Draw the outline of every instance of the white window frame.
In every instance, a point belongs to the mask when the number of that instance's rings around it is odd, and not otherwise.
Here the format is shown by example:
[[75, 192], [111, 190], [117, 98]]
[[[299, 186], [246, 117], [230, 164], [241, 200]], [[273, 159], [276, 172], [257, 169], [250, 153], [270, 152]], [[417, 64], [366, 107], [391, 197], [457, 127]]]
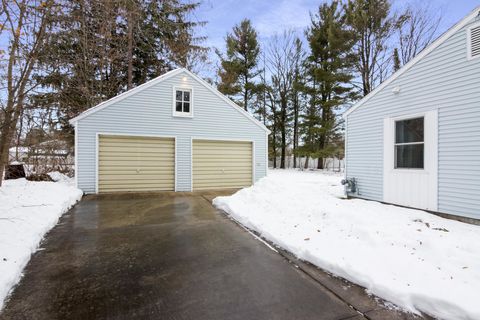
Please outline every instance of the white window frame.
[[[193, 113], [194, 104], [193, 102], [194, 100], [194, 96], [193, 87], [187, 86], [175, 86], [173, 87], [172, 108], [173, 115], [174, 117], [193, 118], [194, 111]], [[190, 110], [187, 114], [187, 112], [177, 112], [176, 109], [176, 93], [177, 89], [179, 91], [189, 91], [190, 93]]]
[[[421, 115], [418, 116], [394, 119], [393, 120], [393, 126], [394, 134], [393, 138], [394, 150], [393, 160], [394, 162], [393, 166], [394, 170], [425, 170], [425, 116]], [[420, 118], [424, 119], [423, 120], [423, 128], [424, 132], [423, 141], [419, 142], [415, 142], [397, 143], [396, 140], [396, 128], [397, 122], [399, 122], [409, 120], [418, 119]], [[404, 146], [407, 145], [423, 145], [423, 168], [415, 168], [397, 167], [397, 146]]]
[[480, 57], [480, 55], [474, 57], [473, 55], [472, 57], [472, 41], [471, 37], [472, 29], [475, 28], [480, 27], [480, 22], [478, 22], [471, 25], [467, 28], [467, 59], [470, 60], [479, 59]]

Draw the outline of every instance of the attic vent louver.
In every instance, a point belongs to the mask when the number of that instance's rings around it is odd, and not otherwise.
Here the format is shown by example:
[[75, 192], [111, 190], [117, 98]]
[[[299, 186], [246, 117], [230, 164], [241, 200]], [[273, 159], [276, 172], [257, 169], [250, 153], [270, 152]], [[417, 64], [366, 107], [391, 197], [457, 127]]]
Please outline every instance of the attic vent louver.
[[469, 30], [470, 32], [469, 39], [470, 37], [470, 56], [471, 58], [475, 58], [480, 57], [480, 25], [476, 25], [478, 26], [473, 27]]

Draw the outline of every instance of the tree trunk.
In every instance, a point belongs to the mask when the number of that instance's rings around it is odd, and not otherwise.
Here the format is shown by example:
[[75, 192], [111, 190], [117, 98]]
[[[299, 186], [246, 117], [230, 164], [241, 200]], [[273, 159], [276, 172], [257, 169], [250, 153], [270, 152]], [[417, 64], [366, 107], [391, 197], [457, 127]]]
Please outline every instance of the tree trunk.
[[307, 155], [305, 159], [304, 169], [308, 169], [309, 163], [309, 158]]
[[[19, 145], [20, 145], [23, 128], [23, 121], [20, 121], [20, 126], [17, 133], [16, 141], [16, 145], [15, 159], [16, 161], [20, 161], [19, 156]], [[20, 119], [23, 119], [23, 113], [24, 115], [23, 109], [20, 115]]]
[[294, 114], [293, 135], [293, 148], [294, 152], [293, 159], [293, 168], [297, 168], [297, 157], [296, 153], [298, 146], [299, 139], [298, 128], [298, 121], [299, 113], [298, 108], [299, 110], [298, 102], [298, 98], [297, 93], [295, 93], [294, 104]]
[[128, 31], [128, 36], [127, 34], [128, 40], [127, 48], [128, 54], [128, 62], [127, 81], [127, 90], [129, 90], [132, 88], [133, 84], [132, 85], [133, 79], [133, 23], [134, 25], [133, 19], [133, 15], [132, 10], [134, 9], [129, 9], [128, 18], [128, 22], [127, 20], [128, 26], [127, 25]]
[[285, 169], [286, 159], [286, 145], [287, 119], [287, 101], [285, 97], [284, 96], [281, 100], [281, 153], [281, 160], [280, 167], [281, 169]]
[[272, 144], [273, 162], [273, 168], [277, 168], [277, 163], [276, 146], [276, 134], [275, 129], [272, 133]]
[[286, 137], [285, 130], [282, 130], [281, 137], [281, 160], [280, 167], [281, 169], [285, 169], [286, 150]]
[[248, 111], [248, 89], [247, 89], [249, 84], [248, 79], [248, 69], [247, 72], [244, 74], [245, 78], [244, 98], [244, 107], [245, 111]]
[[9, 155], [9, 149], [16, 130], [16, 124], [18, 120], [20, 113], [18, 110], [18, 108], [14, 110], [13, 101], [8, 104], [13, 104], [9, 107], [7, 106], [3, 125], [1, 129], [0, 138], [0, 187], [2, 184], [5, 167], [8, 163]]

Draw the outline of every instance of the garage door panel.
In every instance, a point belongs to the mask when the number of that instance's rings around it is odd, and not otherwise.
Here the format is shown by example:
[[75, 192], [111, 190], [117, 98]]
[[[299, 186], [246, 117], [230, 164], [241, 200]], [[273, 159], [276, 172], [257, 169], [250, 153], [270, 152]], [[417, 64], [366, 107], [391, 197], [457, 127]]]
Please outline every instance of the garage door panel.
[[99, 192], [145, 191], [173, 191], [175, 186], [175, 140], [172, 138], [160, 138], [129, 136], [107, 136], [101, 135], [99, 138], [99, 147], [98, 182]]
[[194, 172], [194, 176], [209, 175], [215, 175], [215, 174], [227, 176], [232, 176], [239, 175], [244, 176], [245, 172], [250, 173], [252, 172], [250, 171], [237, 169], [239, 170], [230, 170], [220, 171], [216, 168], [212, 168], [208, 170], [204, 169], [197, 169], [195, 173]]
[[121, 153], [130, 154], [134, 154], [140, 152], [147, 155], [151, 154], [152, 155], [159, 155], [171, 153], [175, 149], [170, 147], [157, 148], [147, 147], [143, 147], [136, 145], [130, 146], [103, 146], [101, 153], [106, 154], [123, 154]]
[[229, 151], [223, 151], [223, 153], [221, 154], [215, 154], [215, 153], [203, 155], [196, 155], [196, 159], [199, 161], [211, 161], [213, 156], [214, 158], [215, 156], [216, 161], [230, 162], [231, 161], [241, 161], [250, 160], [252, 159], [252, 155], [243, 153], [241, 154], [237, 154], [229, 153]]
[[[140, 173], [155, 174], [160, 174], [160, 173], [164, 174], [166, 170], [173, 171], [174, 171], [174, 167], [172, 166], [156, 166], [148, 167], [142, 166], [140, 172]], [[132, 170], [132, 168], [127, 166], [108, 166], [108, 173], [123, 174], [138, 174], [137, 170]], [[100, 169], [99, 171], [105, 173], [106, 170], [101, 169], [104, 167], [100, 166], [101, 171]]]
[[143, 166], [173, 166], [171, 162], [174, 162], [174, 158], [166, 158], [160, 157], [155, 159], [155, 158], [151, 159], [147, 157], [131, 157], [127, 156], [125, 157], [120, 155], [116, 156], [108, 156], [108, 157], [99, 155], [100, 160], [101, 158], [99, 165], [107, 165], [126, 164], [124, 163], [130, 164], [133, 162], [139, 162]]
[[239, 182], [230, 182], [214, 183], [216, 182], [208, 183], [196, 183], [195, 188], [195, 190], [199, 191], [200, 190], [207, 190], [222, 189], [227, 188], [234, 189], [238, 189], [243, 188], [250, 185], [252, 183], [245, 181], [241, 181]]
[[192, 172], [193, 186], [193, 190], [219, 189], [224, 188], [241, 188], [252, 184], [252, 159], [253, 151], [252, 142], [226, 141], [193, 140], [192, 151], [193, 167]]
[[174, 176], [167, 176], [163, 173], [151, 174], [137, 174], [133, 173], [131, 174], [126, 174], [104, 175], [100, 175], [102, 182], [111, 181], [136, 180], [149, 182], [147, 181], [165, 181], [170, 183]]
[[132, 192], [132, 187], [134, 188], [134, 192], [141, 192], [162, 191], [172, 191], [170, 190], [166, 190], [167, 186], [165, 185], [158, 184], [156, 185], [152, 184], [146, 185], [142, 183], [138, 183], [137, 185], [127, 184], [129, 185], [116, 185], [113, 187], [108, 186], [104, 186], [104, 191], [101, 192]]

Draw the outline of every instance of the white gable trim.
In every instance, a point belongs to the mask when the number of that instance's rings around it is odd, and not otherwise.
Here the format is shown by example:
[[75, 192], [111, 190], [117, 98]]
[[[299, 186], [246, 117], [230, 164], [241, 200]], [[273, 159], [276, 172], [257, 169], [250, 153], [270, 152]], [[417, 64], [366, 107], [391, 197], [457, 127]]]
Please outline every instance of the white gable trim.
[[141, 91], [183, 72], [190, 76], [228, 104], [248, 119], [268, 133], [270, 133], [270, 130], [248, 113], [213, 87], [207, 82], [185, 68], [179, 68], [168, 72], [137, 87], [114, 97], [91, 108], [85, 111], [76, 117], [69, 120], [69, 123], [73, 125], [80, 120], [109, 106]]
[[183, 71], [199, 82], [213, 93], [224, 101], [230, 106], [232, 107], [238, 112], [247, 118], [261, 128], [270, 134], [270, 130], [257, 120], [250, 114], [216, 89], [204, 80], [199, 77], [193, 73], [186, 69], [183, 69]]
[[175, 69], [164, 74], [132, 89], [120, 94], [93, 107], [83, 112], [77, 116], [69, 120], [69, 123], [73, 125], [76, 122], [111, 105], [143, 90], [169, 78], [181, 72], [183, 69]]
[[342, 114], [344, 119], [351, 113], [371, 99], [374, 96], [385, 88], [389, 84], [399, 77], [407, 71], [426, 56], [442, 44], [457, 32], [468, 24], [469, 22], [480, 14], [480, 6], [477, 6], [472, 12], [446, 32], [431, 44], [423, 50], [415, 57], [406, 64], [376, 88], [364, 97], [358, 102]]

